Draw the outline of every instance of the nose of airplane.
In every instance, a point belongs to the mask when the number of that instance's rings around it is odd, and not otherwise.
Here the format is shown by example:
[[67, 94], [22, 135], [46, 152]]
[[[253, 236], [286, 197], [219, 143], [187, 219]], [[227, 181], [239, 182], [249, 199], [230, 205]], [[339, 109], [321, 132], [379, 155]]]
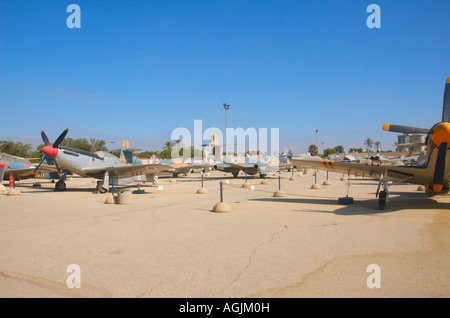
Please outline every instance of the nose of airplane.
[[50, 158], [56, 158], [58, 151], [58, 149], [51, 146], [46, 146], [42, 148], [42, 151], [45, 155], [46, 156]]
[[434, 127], [430, 137], [437, 146], [445, 142], [446, 142], [448, 146], [450, 143], [450, 123], [446, 122], [441, 122]]

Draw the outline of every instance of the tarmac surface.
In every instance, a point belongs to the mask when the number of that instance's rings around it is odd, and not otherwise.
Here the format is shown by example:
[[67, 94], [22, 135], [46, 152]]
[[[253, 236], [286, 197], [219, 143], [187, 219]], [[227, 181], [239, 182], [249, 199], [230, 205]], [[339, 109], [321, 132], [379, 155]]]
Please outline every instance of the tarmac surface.
[[[203, 180], [208, 194], [195, 194], [202, 182], [199, 172], [177, 178], [177, 182], [169, 182], [170, 178], [159, 177], [163, 189], [148, 183], [141, 186], [145, 194], [132, 194], [132, 205], [104, 204], [108, 194], [94, 194], [95, 185], [91, 179], [74, 177], [67, 181], [67, 192], [53, 192], [54, 184], [42, 179], [40, 188], [31, 186], [37, 180], [26, 180], [15, 183], [22, 195], [8, 197], [5, 192], [0, 192], [0, 297], [135, 297], [186, 298], [275, 297], [284, 298], [323, 297], [450, 297], [450, 196], [429, 198], [413, 184], [395, 184], [390, 187], [390, 199], [387, 210], [379, 210], [375, 195], [378, 181], [352, 177], [348, 195], [354, 198], [354, 204], [340, 205], [337, 198], [347, 196], [347, 183], [339, 180], [343, 174], [329, 173], [330, 185], [321, 185], [326, 177], [325, 171], [317, 173], [321, 189], [310, 189], [315, 179], [311, 171], [290, 182], [291, 172], [281, 173], [281, 186], [287, 197], [273, 197], [278, 187], [278, 177], [268, 176], [269, 184], [263, 185], [260, 178], [249, 177], [248, 181], [255, 189], [242, 188], [244, 177], [233, 179], [230, 174], [214, 171]], [[66, 281], [72, 272], [67, 270], [70, 264], [79, 265], [81, 288], [69, 288]], [[212, 213], [213, 206], [220, 201], [219, 181], [223, 181], [223, 200], [232, 208], [230, 213]], [[381, 288], [369, 288], [372, 272], [367, 269], [372, 263], [379, 266], [377, 281]], [[115, 190], [136, 190], [135, 184]]]

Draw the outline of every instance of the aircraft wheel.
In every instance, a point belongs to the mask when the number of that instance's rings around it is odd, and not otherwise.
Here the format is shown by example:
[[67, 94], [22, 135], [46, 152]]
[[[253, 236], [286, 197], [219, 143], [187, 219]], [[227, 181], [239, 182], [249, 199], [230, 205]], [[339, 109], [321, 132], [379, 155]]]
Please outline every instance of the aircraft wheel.
[[233, 173], [233, 178], [237, 178], [238, 177], [238, 173]]
[[382, 190], [383, 191], [380, 191], [378, 199], [379, 209], [381, 210], [385, 210], [387, 207], [387, 195], [386, 191]]
[[66, 183], [64, 181], [60, 180], [61, 181], [56, 182], [55, 187], [55, 191], [65, 191], [66, 189]]
[[265, 174], [260, 174], [260, 178], [264, 179], [263, 178], [267, 175]]
[[99, 181], [98, 180], [96, 189], [99, 193], [103, 193], [102, 194], [107, 192], [107, 190], [103, 188], [103, 181]]

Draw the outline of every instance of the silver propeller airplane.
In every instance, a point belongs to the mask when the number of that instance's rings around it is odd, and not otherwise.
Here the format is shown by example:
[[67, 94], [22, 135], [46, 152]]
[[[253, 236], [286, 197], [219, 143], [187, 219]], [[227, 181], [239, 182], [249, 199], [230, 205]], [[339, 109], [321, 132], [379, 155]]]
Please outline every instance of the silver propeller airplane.
[[352, 163], [317, 160], [302, 160], [290, 159], [299, 167], [311, 168], [315, 169], [334, 171], [351, 174], [367, 176], [380, 179], [376, 195], [378, 196], [381, 185], [388, 195], [387, 183], [388, 179], [396, 180], [413, 184], [423, 185], [427, 194], [431, 196], [442, 194], [447, 194], [449, 191], [450, 167], [450, 157], [449, 153], [450, 139], [450, 76], [446, 82], [444, 93], [444, 97], [442, 117], [442, 121], [434, 125], [431, 129], [427, 129], [398, 125], [384, 125], [383, 130], [392, 132], [412, 134], [413, 133], [427, 134], [427, 158], [423, 165], [413, 166], [373, 165]]
[[139, 165], [127, 164], [123, 162], [115, 156], [107, 152], [100, 151], [93, 153], [87, 151], [60, 146], [60, 144], [68, 133], [68, 128], [63, 132], [52, 145], [43, 130], [40, 132], [45, 145], [42, 149], [44, 156], [35, 170], [38, 170], [43, 161], [48, 158], [54, 162], [58, 170], [62, 171], [61, 178], [55, 185], [55, 191], [62, 191], [66, 190], [65, 180], [68, 172], [77, 174], [81, 176], [91, 177], [97, 179], [102, 179], [97, 182], [97, 191], [101, 193], [107, 192], [114, 177], [114, 184], [121, 185], [136, 181], [141, 181], [152, 180], [156, 172], [161, 171], [170, 171], [174, 168], [163, 164], [153, 164]]

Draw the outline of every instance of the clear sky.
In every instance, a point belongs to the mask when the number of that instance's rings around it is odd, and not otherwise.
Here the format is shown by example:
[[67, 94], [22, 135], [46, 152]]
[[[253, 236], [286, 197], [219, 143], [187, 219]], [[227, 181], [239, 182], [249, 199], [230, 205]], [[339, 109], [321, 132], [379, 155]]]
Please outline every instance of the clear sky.
[[[382, 131], [382, 124], [392, 123], [428, 128], [441, 120], [443, 93], [446, 78], [450, 76], [450, 1], [311, 0], [297, 1], [278, 0], [228, 1], [174, 0], [147, 1], [104, 0], [36, 1], [0, 0], [0, 139], [21, 141], [35, 145], [42, 143], [39, 131], [44, 130], [52, 141], [66, 128], [70, 129], [68, 137], [105, 139], [110, 149], [118, 147], [122, 139], [130, 140], [132, 146], [148, 150], [161, 150], [163, 143], [169, 140], [173, 129], [180, 127], [193, 128], [194, 120], [203, 119], [203, 128], [214, 127], [225, 128], [225, 112], [222, 103], [229, 103], [228, 127], [280, 128], [280, 151], [293, 145], [297, 154], [305, 152], [310, 144], [315, 144], [317, 128], [321, 149], [342, 144], [345, 148], [362, 146], [366, 138], [381, 142], [382, 149], [393, 149], [397, 134]], [[381, 29], [367, 28], [367, 5], [377, 3], [381, 9]], [[81, 9], [81, 28], [67, 28], [67, 5], [77, 3]]]

